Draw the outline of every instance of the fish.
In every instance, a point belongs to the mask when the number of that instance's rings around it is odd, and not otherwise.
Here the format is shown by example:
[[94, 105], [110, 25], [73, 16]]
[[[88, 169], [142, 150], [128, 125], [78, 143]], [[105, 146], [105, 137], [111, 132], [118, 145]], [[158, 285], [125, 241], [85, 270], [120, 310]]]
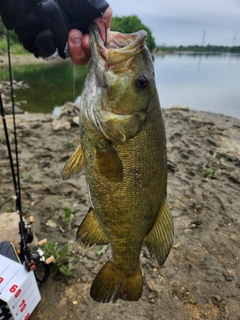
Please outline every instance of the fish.
[[129, 34], [124, 34], [117, 32], [110, 32], [111, 39], [106, 46], [100, 36], [98, 28], [95, 24], [91, 24], [89, 30], [92, 59], [88, 74], [86, 78], [81, 97], [79, 118], [80, 128], [80, 144], [66, 163], [62, 173], [63, 179], [67, 179], [80, 175], [84, 170], [91, 204], [89, 210], [78, 229], [76, 237], [85, 245], [110, 245], [112, 257], [100, 270], [93, 282], [90, 291], [90, 296], [97, 302], [114, 302], [120, 299], [130, 301], [136, 301], [141, 298], [143, 290], [142, 270], [140, 264], [140, 256], [143, 245], [147, 247], [152, 257], [158, 261], [159, 265], [163, 265], [172, 247], [174, 231], [173, 221], [167, 199], [167, 163], [165, 127], [155, 82], [153, 63], [151, 55], [146, 45], [147, 33], [143, 30]]

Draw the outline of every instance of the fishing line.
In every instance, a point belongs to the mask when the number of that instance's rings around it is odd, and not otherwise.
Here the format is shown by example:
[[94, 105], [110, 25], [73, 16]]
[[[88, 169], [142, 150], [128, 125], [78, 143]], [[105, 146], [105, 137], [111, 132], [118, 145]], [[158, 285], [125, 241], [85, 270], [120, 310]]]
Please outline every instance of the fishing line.
[[76, 69], [75, 64], [71, 64], [73, 65], [73, 100], [75, 103], [76, 97]]

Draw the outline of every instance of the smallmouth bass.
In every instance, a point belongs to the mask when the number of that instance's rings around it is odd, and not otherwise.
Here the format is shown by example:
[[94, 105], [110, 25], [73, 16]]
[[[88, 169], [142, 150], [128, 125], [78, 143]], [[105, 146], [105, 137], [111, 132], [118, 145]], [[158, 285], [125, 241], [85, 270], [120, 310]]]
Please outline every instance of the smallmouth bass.
[[103, 302], [115, 301], [119, 299], [131, 301], [137, 300], [141, 297], [143, 288], [140, 261], [141, 248], [144, 242], [153, 257], [162, 265], [165, 261], [171, 249], [173, 238], [173, 221], [167, 202], [167, 163], [165, 130], [157, 91], [155, 83], [153, 65], [151, 55], [145, 44], [146, 32], [142, 31], [131, 34], [123, 34], [111, 31], [111, 40], [106, 48], [101, 38], [96, 25], [92, 24], [89, 29], [92, 60], [88, 75], [83, 89], [80, 107], [80, 138], [81, 144], [69, 159], [63, 171], [63, 179], [67, 179], [77, 175], [84, 169], [89, 190], [91, 206], [77, 232], [77, 237], [85, 244], [91, 245], [95, 244], [102, 245], [110, 243], [112, 251], [112, 257], [101, 269], [93, 282], [90, 293], [91, 297], [96, 301]]

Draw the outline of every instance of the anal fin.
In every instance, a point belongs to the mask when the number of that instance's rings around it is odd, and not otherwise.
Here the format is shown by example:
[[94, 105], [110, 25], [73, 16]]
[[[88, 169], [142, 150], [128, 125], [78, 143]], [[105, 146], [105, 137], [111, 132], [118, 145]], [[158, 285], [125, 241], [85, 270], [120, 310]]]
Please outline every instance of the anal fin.
[[163, 265], [171, 249], [173, 240], [174, 230], [172, 217], [166, 198], [159, 212], [154, 225], [150, 231], [145, 238], [145, 243], [151, 255], [157, 260], [160, 265]]
[[88, 245], [92, 245], [96, 244], [100, 245], [108, 244], [109, 242], [108, 238], [94, 215], [94, 209], [90, 208], [87, 214], [78, 229], [76, 237], [80, 239], [84, 244]]

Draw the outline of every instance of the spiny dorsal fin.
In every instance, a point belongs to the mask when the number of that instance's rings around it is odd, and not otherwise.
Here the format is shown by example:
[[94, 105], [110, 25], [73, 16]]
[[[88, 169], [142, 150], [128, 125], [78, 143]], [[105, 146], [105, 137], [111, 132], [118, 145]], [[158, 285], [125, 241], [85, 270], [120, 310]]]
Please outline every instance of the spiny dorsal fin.
[[156, 219], [154, 226], [145, 238], [145, 242], [150, 253], [157, 260], [160, 265], [163, 265], [171, 249], [172, 245], [174, 232], [172, 216], [166, 199], [165, 199]]
[[62, 172], [62, 176], [63, 180], [65, 180], [78, 176], [82, 173], [84, 166], [84, 153], [82, 148], [80, 144], [75, 151], [73, 153], [67, 162]]

